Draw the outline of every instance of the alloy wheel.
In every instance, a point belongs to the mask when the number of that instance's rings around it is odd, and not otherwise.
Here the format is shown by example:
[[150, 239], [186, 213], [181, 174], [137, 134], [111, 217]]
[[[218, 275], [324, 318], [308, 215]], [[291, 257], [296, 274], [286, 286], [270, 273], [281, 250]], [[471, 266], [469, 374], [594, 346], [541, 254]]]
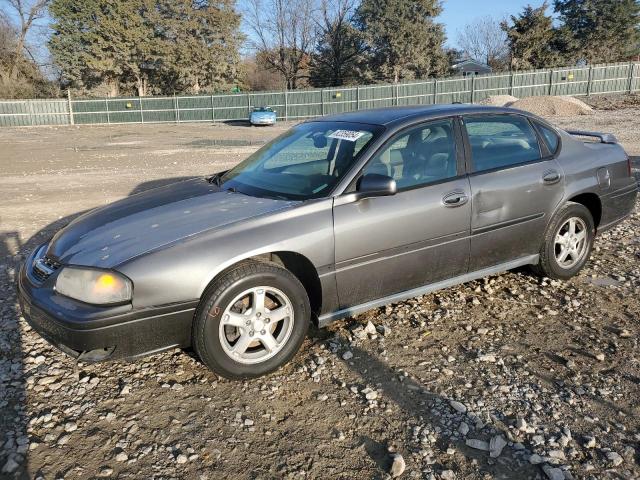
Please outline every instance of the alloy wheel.
[[559, 266], [564, 269], [569, 269], [575, 266], [584, 256], [588, 249], [588, 245], [587, 226], [583, 219], [576, 217], [571, 217], [564, 222], [556, 234], [554, 246], [555, 252], [555, 259]]
[[263, 362], [273, 357], [284, 347], [292, 332], [294, 323], [294, 314], [291, 301], [281, 290], [267, 286], [258, 286], [244, 291], [235, 297], [224, 310], [219, 327], [219, 338], [224, 352], [235, 361], [244, 364], [254, 364]]

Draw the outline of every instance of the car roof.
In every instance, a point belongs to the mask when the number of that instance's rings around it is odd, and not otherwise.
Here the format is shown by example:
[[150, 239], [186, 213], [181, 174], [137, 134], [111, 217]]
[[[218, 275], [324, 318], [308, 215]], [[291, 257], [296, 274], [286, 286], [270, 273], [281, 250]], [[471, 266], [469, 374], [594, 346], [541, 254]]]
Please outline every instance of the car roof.
[[362, 110], [352, 112], [328, 115], [320, 118], [316, 118], [315, 121], [335, 121], [361, 123], [377, 125], [387, 125], [399, 122], [422, 118], [426, 119], [439, 117], [447, 115], [459, 115], [479, 113], [514, 113], [531, 115], [520, 110], [510, 108], [468, 104], [439, 104], [435, 105], [425, 105], [409, 106], [391, 107]]

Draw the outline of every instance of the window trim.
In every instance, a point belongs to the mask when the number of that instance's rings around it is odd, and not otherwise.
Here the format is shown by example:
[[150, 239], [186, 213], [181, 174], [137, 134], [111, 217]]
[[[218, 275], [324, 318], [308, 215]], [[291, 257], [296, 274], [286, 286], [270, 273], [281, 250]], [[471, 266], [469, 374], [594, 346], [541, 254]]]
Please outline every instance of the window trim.
[[[560, 152], [562, 148], [562, 138], [555, 127], [548, 123], [542, 121], [538, 119], [530, 119], [530, 120], [546, 149], [547, 154], [546, 159], [554, 159], [558, 157]], [[555, 151], [551, 151], [551, 150], [547, 142], [546, 138], [540, 128], [545, 128], [551, 131], [556, 137], [558, 141]]]
[[[548, 148], [545, 142], [540, 137], [540, 133], [533, 123], [530, 117], [524, 114], [516, 113], [489, 112], [483, 113], [462, 114], [460, 119], [462, 127], [463, 140], [467, 159], [467, 171], [468, 175], [473, 176], [500, 171], [549, 160], [551, 157], [548, 153]], [[540, 158], [533, 160], [506, 165], [484, 170], [475, 170], [474, 160], [466, 123], [466, 119], [471, 118], [477, 118], [480, 117], [517, 117], [526, 121], [532, 129], [537, 141]]]
[[397, 194], [417, 189], [440, 184], [459, 179], [467, 175], [467, 165], [464, 145], [463, 130], [460, 120], [459, 115], [449, 115], [446, 116], [424, 120], [405, 126], [395, 132], [386, 139], [373, 151], [343, 192], [342, 195], [354, 193], [358, 181], [362, 176], [364, 171], [369, 164], [391, 144], [409, 131], [434, 123], [451, 120], [453, 131], [453, 140], [456, 156], [456, 175], [454, 176], [425, 183], [397, 189]]

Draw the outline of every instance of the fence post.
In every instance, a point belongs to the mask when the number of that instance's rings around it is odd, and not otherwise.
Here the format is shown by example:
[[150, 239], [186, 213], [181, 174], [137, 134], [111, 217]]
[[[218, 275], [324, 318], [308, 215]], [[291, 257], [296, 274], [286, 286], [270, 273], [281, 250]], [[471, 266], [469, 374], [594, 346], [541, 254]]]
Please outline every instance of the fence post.
[[213, 94], [211, 94], [210, 99], [211, 103], [212, 117], [212, 122], [215, 122], [215, 111], [214, 98]]
[[549, 85], [549, 89], [548, 94], [550, 96], [552, 95], [553, 79], [554, 71], [552, 68], [549, 73], [550, 73]]
[[632, 92], [633, 78], [635, 77], [633, 76], [634, 70], [634, 66], [633, 62], [629, 62], [629, 79], [628, 86], [629, 94], [633, 93]]
[[288, 91], [285, 87], [284, 94], [284, 107], [285, 111], [284, 113], [285, 121], [288, 121]]
[[30, 126], [34, 126], [34, 117], [35, 117], [33, 109], [33, 102], [30, 100], [26, 100], [25, 103], [28, 108], [29, 116], [28, 114], [29, 124]]
[[438, 88], [438, 82], [437, 78], [434, 78], [434, 99], [433, 104], [437, 104]]
[[321, 113], [323, 117], [325, 115], [324, 100], [324, 89], [320, 89], [321, 101]]
[[142, 104], [142, 96], [139, 96], [139, 108], [141, 116], [141, 123], [144, 123], [143, 107]]
[[105, 97], [105, 110], [107, 117], [107, 124], [110, 124], [109, 105], [109, 103], [107, 97]]
[[589, 96], [591, 95], [592, 81], [592, 73], [593, 69], [591, 63], [589, 66], [588, 73], [587, 84], [587, 88], [586, 95]]
[[471, 80], [471, 102], [472, 104], [475, 103], [475, 75], [472, 75]]
[[399, 91], [398, 83], [395, 83], [394, 86], [394, 98], [395, 106], [398, 106], [399, 98], [399, 94], [398, 89]]
[[67, 92], [68, 110], [69, 114], [70, 124], [73, 125], [75, 124], [74, 119], [71, 96], [70, 89], [68, 89]]
[[247, 93], [247, 102], [248, 110], [247, 117], [250, 117], [251, 113], [251, 94], [249, 93]]
[[176, 123], [180, 123], [179, 107], [178, 100], [175, 94], [174, 95], [174, 107], [175, 119]]
[[510, 86], [509, 84], [510, 90], [510, 95], [513, 96], [514, 86], [514, 74], [513, 70], [511, 70], [510, 75]]
[[360, 110], [360, 90], [359, 86], [356, 86], [356, 110]]

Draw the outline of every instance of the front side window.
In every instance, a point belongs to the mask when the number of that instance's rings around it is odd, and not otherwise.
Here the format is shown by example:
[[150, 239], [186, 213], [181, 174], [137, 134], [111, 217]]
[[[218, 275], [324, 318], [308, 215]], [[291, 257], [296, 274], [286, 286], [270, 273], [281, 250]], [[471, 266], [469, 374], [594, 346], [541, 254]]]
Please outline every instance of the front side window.
[[540, 150], [536, 135], [528, 120], [524, 117], [515, 115], [485, 115], [475, 117], [471, 116], [465, 118], [465, 124], [471, 147], [474, 172], [506, 167], [537, 160], [541, 158]]
[[457, 164], [455, 139], [452, 119], [446, 119], [419, 126], [402, 133], [370, 161], [364, 169], [363, 174], [374, 173], [390, 176], [396, 181], [398, 189], [406, 189], [451, 178], [457, 176]]
[[249, 195], [294, 200], [303, 200], [321, 197], [327, 195], [349, 170], [365, 147], [385, 129], [379, 126], [342, 122], [320, 122], [304, 123], [294, 127], [260, 149], [224, 175], [219, 182], [221, 187]]

